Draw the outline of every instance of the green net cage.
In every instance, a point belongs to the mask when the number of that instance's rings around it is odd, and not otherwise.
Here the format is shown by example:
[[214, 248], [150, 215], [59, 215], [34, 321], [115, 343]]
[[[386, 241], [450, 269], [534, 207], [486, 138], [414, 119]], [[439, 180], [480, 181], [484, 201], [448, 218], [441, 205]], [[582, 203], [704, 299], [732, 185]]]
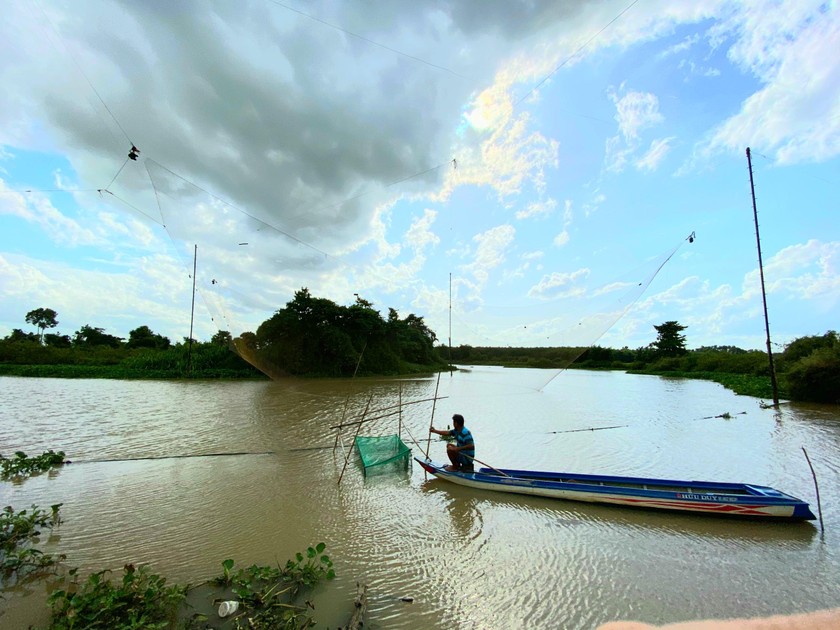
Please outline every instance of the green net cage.
[[383, 436], [355, 436], [355, 443], [361, 458], [365, 475], [381, 469], [389, 464], [408, 464], [410, 457], [411, 450], [397, 434]]

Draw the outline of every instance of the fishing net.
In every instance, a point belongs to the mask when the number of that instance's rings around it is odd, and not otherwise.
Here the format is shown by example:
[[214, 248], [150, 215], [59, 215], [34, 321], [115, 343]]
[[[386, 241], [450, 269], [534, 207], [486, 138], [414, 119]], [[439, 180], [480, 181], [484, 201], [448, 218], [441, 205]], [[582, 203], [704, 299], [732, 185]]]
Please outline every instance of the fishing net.
[[365, 475], [387, 469], [388, 464], [407, 466], [409, 461], [411, 451], [397, 434], [383, 436], [356, 436], [355, 443], [361, 458]]
[[[143, 160], [154, 199], [142, 205], [156, 207], [162, 225], [194, 283], [194, 309], [197, 322], [205, 326], [190, 336], [207, 338], [209, 333], [253, 366], [273, 379], [308, 371], [300, 366], [318, 364], [312, 357], [339, 357], [318, 373], [355, 374], [364, 360], [381, 369], [391, 357], [370, 334], [375, 322], [360, 321], [362, 333], [354, 329], [349, 342], [337, 333], [322, 340], [328, 351], [294, 341], [308, 337], [290, 328], [286, 319], [271, 320], [300, 289], [311, 291], [312, 299], [299, 305], [319, 314], [318, 296], [325, 293], [359, 297], [357, 290], [371, 291], [382, 302], [376, 308], [390, 307], [403, 315], [418, 308], [418, 301], [436, 304], [439, 318], [444, 293], [413, 286], [411, 280], [388, 261], [375, 263], [366, 253], [326, 242], [320, 247], [309, 244], [323, 242], [312, 226], [302, 225], [293, 233], [264, 210], [238, 207], [151, 159]], [[460, 338], [467, 337], [473, 347], [554, 349], [552, 355], [533, 367], [565, 369], [594, 344], [637, 302], [661, 269], [684, 242], [609, 281], [589, 277], [589, 269], [549, 273], [528, 294], [505, 295], [503, 304], [489, 304], [475, 298], [475, 288], [466, 275], [449, 282], [449, 347], [453, 320]], [[324, 310], [323, 321], [332, 313]]]
[[338, 261], [324, 252], [271, 224], [268, 220], [247, 212], [219, 198], [151, 160], [145, 161], [165, 230], [171, 239], [185, 267], [193, 271], [198, 306], [204, 306], [217, 330], [225, 334], [228, 347], [271, 378], [284, 377], [285, 371], [261, 352], [254, 334], [263, 319], [279, 308], [301, 287], [318, 285], [317, 279], [323, 274], [328, 274], [339, 266]]

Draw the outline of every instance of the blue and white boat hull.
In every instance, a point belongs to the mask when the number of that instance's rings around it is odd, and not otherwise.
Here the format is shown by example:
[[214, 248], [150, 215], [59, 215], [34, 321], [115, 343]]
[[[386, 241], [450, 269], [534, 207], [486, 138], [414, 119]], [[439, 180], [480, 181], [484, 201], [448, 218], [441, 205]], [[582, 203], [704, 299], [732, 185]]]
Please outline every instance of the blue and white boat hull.
[[618, 506], [688, 512], [711, 515], [774, 520], [811, 520], [816, 519], [806, 502], [769, 487], [751, 484], [690, 481], [644, 478], [482, 468], [474, 472], [447, 471], [443, 464], [415, 457], [416, 461], [428, 472], [441, 479], [464, 486], [478, 489], [575, 501], [607, 504]]

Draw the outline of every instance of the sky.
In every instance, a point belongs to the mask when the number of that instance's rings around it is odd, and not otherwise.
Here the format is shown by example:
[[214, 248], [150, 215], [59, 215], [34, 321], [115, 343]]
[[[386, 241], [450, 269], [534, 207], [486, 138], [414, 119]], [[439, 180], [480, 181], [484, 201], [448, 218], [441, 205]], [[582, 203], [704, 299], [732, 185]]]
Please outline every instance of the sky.
[[[656, 339], [655, 325], [678, 320], [689, 348], [720, 345], [767, 349], [760, 257], [773, 347], [840, 328], [840, 10], [836, 1], [522, 0], [241, 0], [119, 1], [3, 0], [0, 53], [0, 337], [18, 328], [35, 333], [24, 316], [37, 307], [58, 312], [56, 333], [72, 335], [85, 324], [122, 338], [141, 325], [178, 342], [189, 336], [205, 341], [218, 331], [253, 331], [301, 289], [346, 306], [364, 298], [383, 314], [420, 315], [443, 343], [479, 346], [646, 346]], [[751, 192], [749, 146], [761, 250]]]

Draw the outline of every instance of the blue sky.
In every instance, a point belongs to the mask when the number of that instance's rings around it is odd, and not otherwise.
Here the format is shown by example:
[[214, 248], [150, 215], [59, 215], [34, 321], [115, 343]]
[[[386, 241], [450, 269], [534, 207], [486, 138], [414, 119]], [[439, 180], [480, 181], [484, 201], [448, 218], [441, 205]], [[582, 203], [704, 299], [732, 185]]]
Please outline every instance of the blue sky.
[[[189, 334], [193, 255], [197, 251], [195, 337], [207, 340], [216, 330], [251, 331], [303, 287], [343, 305], [365, 297], [380, 311], [421, 315], [442, 340], [474, 345], [566, 345], [645, 346], [656, 338], [653, 326], [672, 319], [685, 325], [688, 346], [725, 345], [764, 349], [765, 334], [746, 148], [751, 147], [772, 338], [778, 350], [794, 338], [837, 330], [840, 307], [840, 158], [840, 13], [835, 2], [788, 1], [456, 2], [205, 1], [176, 3], [9, 1], [0, 31], [0, 336], [23, 327], [26, 312], [44, 306], [59, 312], [57, 332], [71, 335], [86, 323], [121, 337], [142, 324], [177, 341]], [[138, 161], [126, 159], [132, 144], [141, 150]]]

